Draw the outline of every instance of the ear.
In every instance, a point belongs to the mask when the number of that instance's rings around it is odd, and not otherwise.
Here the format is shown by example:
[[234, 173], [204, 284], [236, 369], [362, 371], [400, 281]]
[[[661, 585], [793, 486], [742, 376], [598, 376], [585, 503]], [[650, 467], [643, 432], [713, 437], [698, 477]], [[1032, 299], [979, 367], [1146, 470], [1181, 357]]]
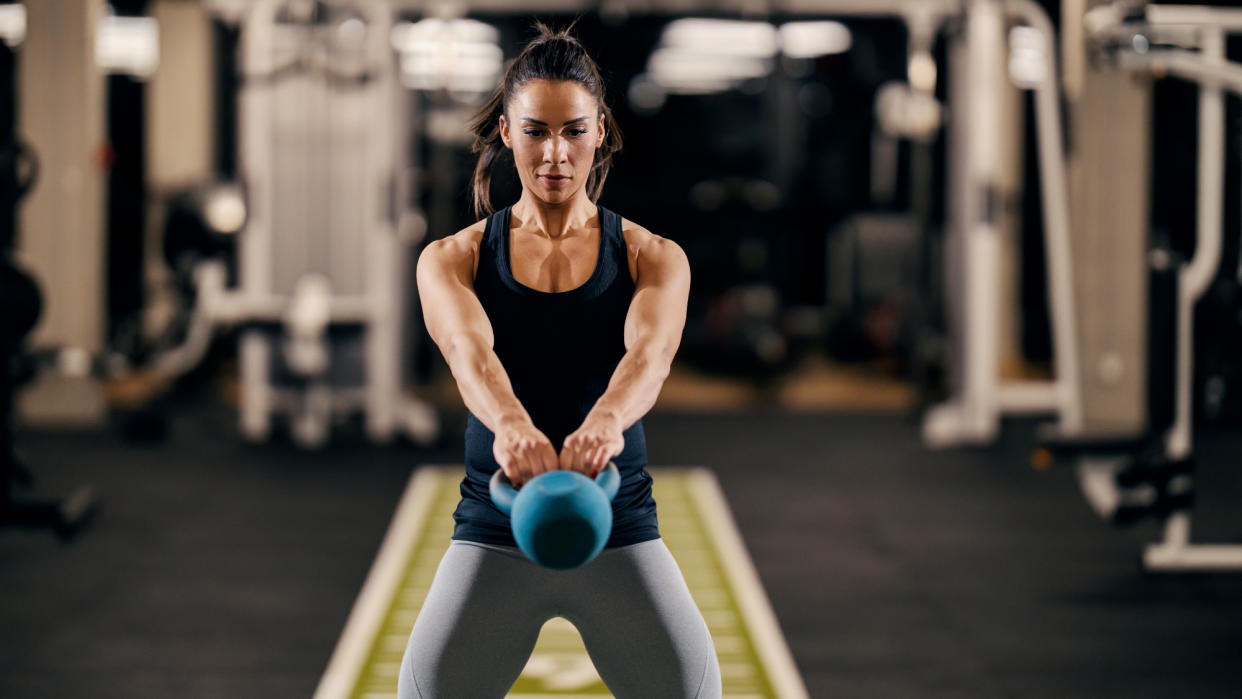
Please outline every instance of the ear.
[[597, 149], [604, 146], [606, 133], [605, 124], [605, 113], [601, 110], [598, 120], [597, 129]]
[[503, 114], [501, 114], [498, 122], [500, 135], [503, 142], [506, 147], [511, 148], [511, 142], [508, 122]]

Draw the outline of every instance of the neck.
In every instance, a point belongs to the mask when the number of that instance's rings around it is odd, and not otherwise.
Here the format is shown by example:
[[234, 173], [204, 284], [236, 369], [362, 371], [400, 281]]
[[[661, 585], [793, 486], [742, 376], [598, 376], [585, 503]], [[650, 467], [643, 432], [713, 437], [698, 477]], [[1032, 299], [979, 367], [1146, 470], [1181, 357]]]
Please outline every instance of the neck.
[[571, 200], [560, 204], [549, 204], [538, 199], [524, 189], [520, 199], [511, 209], [511, 215], [517, 218], [522, 228], [532, 228], [551, 239], [563, 238], [569, 231], [585, 229], [597, 212], [597, 207], [581, 189]]

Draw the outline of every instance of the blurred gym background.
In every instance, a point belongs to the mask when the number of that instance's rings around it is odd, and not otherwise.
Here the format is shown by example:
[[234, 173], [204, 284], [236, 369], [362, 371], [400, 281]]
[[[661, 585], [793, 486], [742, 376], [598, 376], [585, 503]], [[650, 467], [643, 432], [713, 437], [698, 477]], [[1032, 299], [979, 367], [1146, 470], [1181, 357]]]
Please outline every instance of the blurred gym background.
[[[683, 246], [693, 266], [690, 314], [679, 359], [647, 426], [652, 465], [702, 465], [715, 470], [811, 696], [1237, 696], [1242, 675], [1242, 525], [1242, 109], [1242, 13], [1227, 2], [1190, 5], [1088, 0], [531, 0], [43, 0], [0, 4], [0, 619], [0, 696], [310, 696], [318, 682], [412, 468], [460, 461], [464, 411], [445, 365], [423, 330], [411, 271], [422, 247], [471, 223], [467, 189], [474, 162], [465, 123], [533, 32], [533, 19], [574, 30], [602, 66], [625, 142], [600, 202]], [[515, 200], [517, 179], [503, 171], [492, 201]]]

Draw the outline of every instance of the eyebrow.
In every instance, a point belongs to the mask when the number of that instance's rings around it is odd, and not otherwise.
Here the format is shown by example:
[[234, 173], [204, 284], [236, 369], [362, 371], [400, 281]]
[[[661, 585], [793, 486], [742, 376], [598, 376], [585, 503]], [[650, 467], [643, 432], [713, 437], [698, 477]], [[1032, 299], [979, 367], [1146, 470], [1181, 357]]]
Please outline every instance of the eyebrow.
[[[589, 116], [581, 116], [564, 122], [563, 126], [585, 121], [589, 120]], [[542, 126], [547, 126], [547, 123], [539, 120], [528, 117], [524, 117], [521, 121], [531, 123]]]

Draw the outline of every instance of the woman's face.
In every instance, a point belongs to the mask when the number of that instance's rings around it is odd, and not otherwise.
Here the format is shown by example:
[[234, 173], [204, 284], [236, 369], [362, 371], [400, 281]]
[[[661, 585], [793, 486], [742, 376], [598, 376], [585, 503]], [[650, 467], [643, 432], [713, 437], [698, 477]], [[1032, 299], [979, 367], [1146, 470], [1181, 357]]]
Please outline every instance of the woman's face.
[[512, 151], [519, 176], [524, 189], [548, 204], [562, 204], [570, 202], [585, 186], [592, 167], [596, 148], [602, 143], [604, 136], [603, 118], [596, 100], [586, 88], [576, 81], [532, 80], [522, 86], [512, 98], [505, 115], [500, 116], [500, 130], [503, 141]]

